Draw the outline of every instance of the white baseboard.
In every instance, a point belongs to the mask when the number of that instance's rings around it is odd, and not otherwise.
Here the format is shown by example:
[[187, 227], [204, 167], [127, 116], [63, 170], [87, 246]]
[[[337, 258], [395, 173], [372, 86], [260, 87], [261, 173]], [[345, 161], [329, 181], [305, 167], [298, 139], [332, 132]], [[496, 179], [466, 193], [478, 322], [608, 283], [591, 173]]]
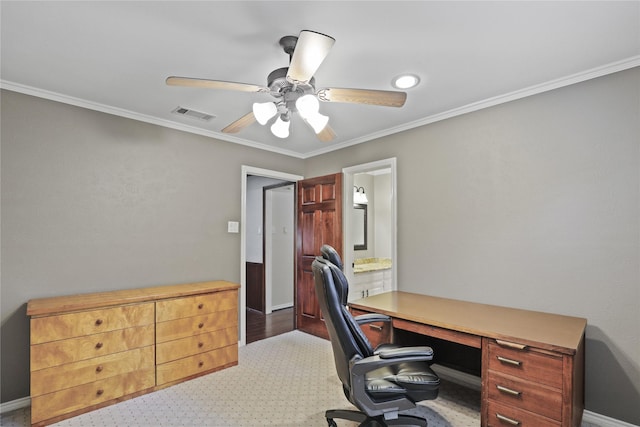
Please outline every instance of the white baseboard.
[[[462, 372], [443, 366], [436, 364], [432, 365], [432, 367], [435, 372], [442, 378], [457, 384], [479, 391], [481, 390], [481, 378], [473, 375]], [[592, 427], [640, 427], [636, 425], [612, 418], [586, 410], [583, 413], [582, 425]]]
[[291, 303], [286, 303], [274, 306], [272, 306], [272, 311], [275, 311], [288, 308], [293, 307], [293, 302], [289, 302]]
[[586, 410], [583, 413], [583, 426], [585, 422], [586, 423], [600, 427], [639, 427], [639, 426], [599, 414]]
[[8, 413], [9, 412], [31, 406], [31, 400], [29, 396], [22, 398], [7, 402], [0, 404], [0, 414]]

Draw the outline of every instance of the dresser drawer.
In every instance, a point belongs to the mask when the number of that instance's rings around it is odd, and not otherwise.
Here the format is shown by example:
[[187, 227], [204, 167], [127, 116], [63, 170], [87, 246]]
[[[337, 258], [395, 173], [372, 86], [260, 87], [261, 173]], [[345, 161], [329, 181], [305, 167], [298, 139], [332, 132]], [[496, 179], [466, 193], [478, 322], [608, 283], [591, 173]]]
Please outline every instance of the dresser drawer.
[[207, 352], [184, 358], [157, 366], [157, 385], [161, 385], [185, 378], [195, 375], [205, 373], [230, 364], [237, 364], [238, 358], [238, 350], [237, 343], [232, 345]]
[[162, 322], [182, 318], [208, 314], [232, 309], [238, 306], [237, 290], [213, 293], [160, 301], [156, 301], [156, 318], [158, 322]]
[[32, 424], [49, 419], [104, 402], [153, 387], [155, 383], [154, 369], [152, 367], [145, 370], [118, 375], [107, 379], [62, 390], [52, 393], [32, 397], [31, 420]]
[[137, 326], [153, 324], [155, 308], [154, 303], [146, 303], [102, 309], [35, 318], [31, 318], [31, 345], [36, 344], [117, 330]]
[[31, 395], [36, 396], [92, 382], [130, 372], [154, 368], [154, 346], [149, 346], [117, 353], [63, 365], [31, 372]]
[[46, 368], [92, 358], [100, 356], [146, 346], [154, 345], [155, 326], [151, 324], [99, 334], [39, 344], [31, 346], [30, 359], [31, 370], [34, 371]]
[[160, 343], [156, 346], [156, 363], [160, 364], [179, 359], [196, 354], [210, 351], [221, 347], [225, 347], [238, 342], [238, 330], [237, 326], [232, 326], [227, 328], [212, 332], [205, 333], [176, 340]]
[[563, 363], [562, 356], [549, 354], [538, 352], [533, 349], [527, 348], [520, 350], [513, 348], [502, 346], [493, 341], [489, 343], [489, 369], [499, 372], [515, 376], [537, 382], [560, 389], [562, 388], [563, 368]]
[[495, 402], [489, 400], [487, 407], [487, 427], [560, 427], [562, 423], [529, 412], [505, 405]]
[[540, 384], [503, 375], [491, 371], [488, 373], [487, 390], [489, 399], [508, 405], [533, 412], [555, 420], [561, 420], [562, 412], [562, 395], [561, 391], [540, 385]]
[[238, 319], [238, 315], [237, 306], [232, 309], [206, 315], [184, 318], [158, 323], [156, 326], [156, 342], [159, 343], [192, 336], [199, 333], [214, 331], [228, 327], [233, 325], [237, 325]]

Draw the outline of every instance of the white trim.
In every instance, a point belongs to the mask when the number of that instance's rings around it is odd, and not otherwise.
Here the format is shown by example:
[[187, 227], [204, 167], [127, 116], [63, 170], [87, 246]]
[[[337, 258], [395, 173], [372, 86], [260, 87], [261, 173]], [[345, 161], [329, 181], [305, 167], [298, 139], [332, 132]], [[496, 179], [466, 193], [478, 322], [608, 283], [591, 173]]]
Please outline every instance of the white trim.
[[289, 302], [289, 303], [280, 304], [275, 306], [272, 306], [272, 311], [275, 311], [290, 308], [294, 306], [293, 302]]
[[583, 415], [583, 424], [587, 423], [601, 427], [639, 427], [639, 426], [599, 414], [586, 410], [584, 410]]
[[295, 182], [302, 180], [303, 176], [249, 166], [242, 164], [241, 171], [241, 211], [240, 228], [241, 250], [240, 273], [240, 330], [240, 336], [239, 345], [243, 347], [246, 343], [246, 230], [246, 210], [247, 176], [252, 175], [285, 180]]
[[82, 99], [55, 92], [49, 91], [4, 80], [0, 80], [0, 88], [20, 93], [79, 107], [127, 118], [164, 127], [234, 143], [289, 156], [297, 158], [305, 158], [300, 153], [275, 146], [260, 143], [248, 140], [220, 132], [211, 131], [186, 124], [176, 122], [108, 105]]
[[363, 164], [342, 168], [343, 176], [343, 264], [347, 279], [351, 284], [355, 280], [352, 266], [353, 262], [351, 250], [346, 250], [353, 244], [349, 240], [350, 232], [349, 221], [346, 217], [347, 210], [344, 206], [352, 206], [353, 202], [353, 175], [357, 173], [368, 172], [387, 168], [391, 170], [391, 229], [392, 233], [391, 244], [392, 270], [391, 268], [392, 280], [392, 290], [398, 290], [397, 271], [397, 208], [398, 204], [397, 197], [397, 158], [393, 157]]
[[354, 145], [393, 134], [476, 111], [556, 89], [628, 69], [640, 66], [640, 55], [619, 61], [554, 80], [497, 96], [469, 104], [398, 126], [355, 138], [340, 144], [331, 145], [315, 151], [305, 153], [304, 158], [309, 158]]
[[29, 397], [22, 398], [0, 404], [0, 414], [4, 414], [15, 410], [25, 408], [31, 406], [31, 398]]
[[352, 139], [339, 144], [333, 144], [311, 152], [301, 153], [251, 141], [227, 134], [207, 130], [135, 112], [70, 96], [0, 79], [0, 88], [93, 110], [124, 117], [165, 127], [236, 143], [301, 159], [305, 159], [418, 127], [486, 108], [578, 83], [606, 75], [640, 66], [640, 54], [622, 60], [581, 72], [476, 102], [395, 127], [390, 128]]

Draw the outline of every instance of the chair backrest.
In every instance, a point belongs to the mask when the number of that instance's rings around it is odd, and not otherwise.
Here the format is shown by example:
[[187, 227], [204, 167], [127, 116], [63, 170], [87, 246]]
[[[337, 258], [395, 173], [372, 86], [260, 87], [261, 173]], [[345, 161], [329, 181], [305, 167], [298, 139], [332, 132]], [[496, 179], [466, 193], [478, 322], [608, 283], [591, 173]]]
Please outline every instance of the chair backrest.
[[[336, 250], [330, 245], [324, 244], [321, 248], [321, 253], [323, 258], [329, 261], [340, 270], [343, 271], [343, 264], [340, 256]], [[340, 294], [340, 299], [343, 305], [347, 306], [348, 299], [349, 285], [343, 273], [341, 280], [337, 281], [336, 285], [338, 285], [338, 291]]]
[[312, 264], [316, 294], [326, 324], [333, 350], [334, 358], [338, 375], [345, 389], [351, 389], [349, 368], [351, 359], [367, 357], [373, 355], [373, 349], [362, 331], [341, 299], [341, 285], [336, 285], [342, 281], [346, 282], [344, 275], [338, 267], [329, 261], [321, 257], [316, 257]]

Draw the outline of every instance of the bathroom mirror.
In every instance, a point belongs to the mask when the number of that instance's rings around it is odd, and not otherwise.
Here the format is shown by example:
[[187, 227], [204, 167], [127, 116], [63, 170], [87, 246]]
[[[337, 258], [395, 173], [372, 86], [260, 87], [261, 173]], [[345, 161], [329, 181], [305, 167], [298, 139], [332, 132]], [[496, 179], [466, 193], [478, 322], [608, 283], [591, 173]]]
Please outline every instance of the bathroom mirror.
[[353, 209], [354, 209], [353, 214], [353, 227], [354, 250], [367, 250], [367, 204], [354, 204]]

